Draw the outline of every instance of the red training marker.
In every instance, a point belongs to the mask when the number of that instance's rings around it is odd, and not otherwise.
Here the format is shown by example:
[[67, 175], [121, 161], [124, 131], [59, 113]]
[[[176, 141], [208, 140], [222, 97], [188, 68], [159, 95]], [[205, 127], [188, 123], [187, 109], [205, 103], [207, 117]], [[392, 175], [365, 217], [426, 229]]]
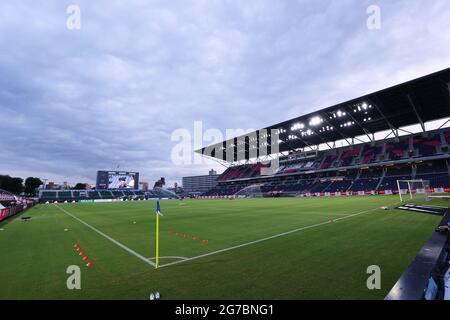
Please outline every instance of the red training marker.
[[81, 259], [84, 261], [88, 260], [89, 258], [90, 260], [90, 256], [85, 256]]
[[94, 263], [93, 262], [89, 262], [85, 265], [88, 267], [94, 266]]
[[208, 240], [206, 239], [201, 241], [204, 242], [202, 243], [208, 244]]
[[85, 252], [79, 252], [79, 254], [80, 256], [85, 255]]

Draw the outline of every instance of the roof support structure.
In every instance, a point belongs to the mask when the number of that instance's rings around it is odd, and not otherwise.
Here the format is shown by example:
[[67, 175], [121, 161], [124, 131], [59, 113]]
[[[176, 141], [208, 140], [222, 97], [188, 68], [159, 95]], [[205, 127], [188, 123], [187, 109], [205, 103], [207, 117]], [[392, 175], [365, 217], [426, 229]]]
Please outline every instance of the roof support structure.
[[375, 140], [370, 137], [371, 133], [373, 136], [373, 133], [368, 130], [352, 115], [351, 110], [346, 109], [346, 106], [344, 106], [344, 111], [345, 109], [347, 113], [358, 126], [364, 131], [366, 135], [372, 143]]
[[[277, 137], [273, 142], [283, 142], [279, 149], [276, 153], [290, 154], [307, 150], [320, 150], [331, 149], [340, 143], [350, 145], [361, 142], [375, 142], [377, 137], [383, 135], [399, 138], [406, 130], [399, 131], [398, 128], [416, 125], [417, 129], [410, 130], [424, 132], [428, 127], [428, 121], [438, 121], [439, 125], [445, 121], [440, 128], [450, 126], [446, 117], [450, 117], [450, 68], [378, 91], [307, 114], [260, 130], [279, 130], [281, 138]], [[237, 160], [237, 154], [241, 159], [255, 159], [254, 152], [256, 148], [256, 158], [260, 158], [259, 148], [266, 147], [266, 143], [256, 143], [245, 138], [245, 143], [253, 146], [249, 147], [242, 142], [237, 145], [230, 144], [237, 139], [226, 141], [216, 145], [218, 152], [213, 156], [224, 161], [225, 155], [232, 156], [228, 161]], [[372, 106], [371, 119], [363, 122], [363, 114], [353, 112], [354, 107], [359, 107], [364, 101]], [[347, 111], [346, 120], [352, 122], [351, 126], [341, 124], [341, 115], [337, 114], [340, 110]], [[293, 125], [302, 123], [304, 127], [303, 133], [308, 129], [308, 134], [302, 133], [297, 130], [291, 130]], [[334, 123], [332, 132], [325, 127], [322, 133], [320, 122], [324, 124]], [[322, 121], [311, 121], [318, 118], [322, 117]]]
[[[342, 132], [329, 122], [328, 121], [328, 120], [324, 118], [326, 117], [322, 117], [326, 123], [330, 126], [333, 126], [335, 131], [350, 145], [352, 143], [349, 143], [348, 138], [347, 136], [342, 133]], [[327, 143], [326, 143], [330, 148], [331, 149], [333, 148]]]
[[[202, 156], [214, 161], [218, 163], [228, 169], [231, 165], [231, 163], [227, 162], [224, 160], [219, 160], [219, 158], [216, 158], [208, 155], [202, 154]], [[228, 164], [229, 164], [229, 166], [225, 165]]]
[[381, 106], [381, 103], [377, 97], [375, 96], [373, 97], [377, 100], [375, 104], [371, 99], [368, 99], [368, 100], [371, 104], [378, 112], [385, 122], [387, 123], [391, 130], [394, 135], [398, 138], [398, 133], [395, 128], [392, 124], [386, 117], [379, 107], [378, 106], [379, 103]]
[[411, 106], [422, 128], [423, 132], [425, 132], [426, 131], [424, 123], [417, 111], [417, 110], [416, 106], [413, 101], [410, 94], [408, 94], [406, 95]]
[[404, 132], [408, 134], [414, 134], [414, 133], [407, 130], [403, 128], [399, 128], [398, 130]]
[[450, 118], [446, 120], [438, 129], [442, 129], [446, 124], [450, 122]]
[[[317, 132], [313, 130], [311, 130], [313, 134], [314, 134], [319, 137], [320, 140], [324, 143], [331, 149], [331, 145], [330, 147], [329, 142], [322, 138], [323, 137], [319, 134], [317, 134]], [[325, 121], [328, 123], [326, 120]]]
[[392, 130], [391, 132], [390, 130], [388, 134], [387, 134], [383, 140], [384, 140], [390, 137], [391, 133], [392, 134], [396, 137], [398, 138], [398, 131], [396, 130]]

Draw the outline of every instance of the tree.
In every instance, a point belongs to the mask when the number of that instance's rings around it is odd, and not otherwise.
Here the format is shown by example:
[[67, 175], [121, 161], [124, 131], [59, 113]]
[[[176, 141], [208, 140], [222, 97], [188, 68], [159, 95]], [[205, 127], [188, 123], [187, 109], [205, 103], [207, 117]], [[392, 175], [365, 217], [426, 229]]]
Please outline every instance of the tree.
[[28, 177], [25, 181], [25, 192], [26, 194], [35, 196], [36, 194], [36, 189], [41, 185], [43, 185], [43, 182], [38, 178], [32, 177]]
[[22, 193], [23, 189], [23, 179], [18, 177], [11, 177], [8, 175], [0, 175], [0, 188], [13, 193], [18, 194]]
[[76, 190], [86, 190], [86, 184], [84, 183], [77, 183], [73, 189]]

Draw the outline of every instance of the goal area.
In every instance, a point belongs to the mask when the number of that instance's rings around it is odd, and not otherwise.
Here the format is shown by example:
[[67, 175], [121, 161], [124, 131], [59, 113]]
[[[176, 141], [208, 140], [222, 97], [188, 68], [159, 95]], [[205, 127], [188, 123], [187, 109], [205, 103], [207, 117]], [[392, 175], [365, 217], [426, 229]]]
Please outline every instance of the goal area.
[[429, 201], [431, 198], [431, 193], [430, 184], [428, 180], [417, 179], [419, 180], [397, 180], [397, 186], [399, 197], [401, 202], [414, 200], [419, 201], [425, 201], [423, 200]]
[[234, 196], [243, 197], [256, 198], [260, 198], [264, 196], [264, 194], [262, 191], [261, 186], [263, 186], [263, 184], [255, 184], [244, 188], [235, 193]]

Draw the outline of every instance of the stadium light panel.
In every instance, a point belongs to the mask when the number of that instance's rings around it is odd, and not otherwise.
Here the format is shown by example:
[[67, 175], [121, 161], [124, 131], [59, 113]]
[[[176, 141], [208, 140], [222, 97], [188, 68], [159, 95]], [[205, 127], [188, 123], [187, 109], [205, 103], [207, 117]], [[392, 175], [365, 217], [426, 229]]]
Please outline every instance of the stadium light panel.
[[303, 127], [305, 127], [303, 123], [295, 123], [291, 128], [292, 131], [301, 130], [305, 128]]
[[322, 117], [316, 116], [310, 119], [309, 125], [311, 126], [315, 126], [320, 125], [323, 121]]

